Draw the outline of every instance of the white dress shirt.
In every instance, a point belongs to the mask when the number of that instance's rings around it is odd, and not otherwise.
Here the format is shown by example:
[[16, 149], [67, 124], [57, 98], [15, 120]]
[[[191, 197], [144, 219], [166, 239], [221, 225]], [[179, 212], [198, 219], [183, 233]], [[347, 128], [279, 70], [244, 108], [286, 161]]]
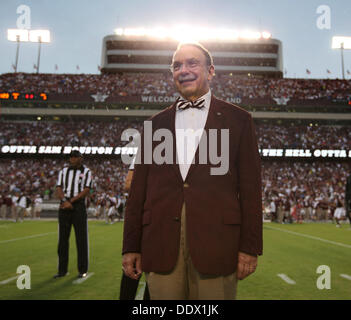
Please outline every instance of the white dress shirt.
[[177, 157], [180, 171], [184, 182], [185, 181], [188, 171], [193, 160], [200, 140], [206, 123], [211, 101], [211, 90], [198, 99], [205, 99], [204, 107], [200, 109], [194, 108], [188, 108], [184, 110], [178, 109], [176, 111], [175, 122]]

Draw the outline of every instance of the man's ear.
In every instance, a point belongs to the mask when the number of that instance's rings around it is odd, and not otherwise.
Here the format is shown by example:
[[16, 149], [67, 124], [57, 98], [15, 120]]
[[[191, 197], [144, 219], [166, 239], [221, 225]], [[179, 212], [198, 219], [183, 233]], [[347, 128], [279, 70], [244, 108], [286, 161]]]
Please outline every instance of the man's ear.
[[209, 68], [208, 78], [206, 78], [210, 81], [215, 75], [215, 69], [213, 65], [212, 64]]

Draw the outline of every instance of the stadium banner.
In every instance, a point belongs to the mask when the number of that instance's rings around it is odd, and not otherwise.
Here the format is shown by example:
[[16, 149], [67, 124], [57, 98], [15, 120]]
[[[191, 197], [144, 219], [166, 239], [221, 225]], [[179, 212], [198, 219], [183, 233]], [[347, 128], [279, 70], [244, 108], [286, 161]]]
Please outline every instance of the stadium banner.
[[38, 146], [22, 145], [3, 145], [0, 150], [0, 154], [17, 154], [40, 155], [69, 155], [72, 150], [79, 150], [81, 154], [88, 155], [117, 155], [126, 154], [133, 155], [137, 153], [137, 148], [131, 147], [114, 147], [92, 146], [79, 146], [81, 147], [73, 146], [48, 146], [42, 145]]
[[[40, 145], [36, 146], [26, 145], [2, 145], [0, 149], [0, 154], [4, 155], [9, 154], [47, 155], [68, 155], [73, 150], [78, 150], [85, 155], [127, 155], [125, 154], [134, 155], [137, 151], [137, 147], [129, 147], [119, 146], [115, 147], [95, 146], [52, 146]], [[317, 159], [324, 158], [351, 158], [351, 150], [333, 149], [282, 149], [264, 148], [259, 150], [261, 157], [266, 158], [313, 158]]]
[[289, 158], [351, 158], [351, 150], [342, 150], [320, 149], [264, 149], [259, 149], [260, 154], [262, 157]]
[[[144, 95], [129, 95], [127, 92], [123, 91], [117, 91], [112, 94], [106, 94], [99, 92], [93, 94], [87, 93], [72, 94], [64, 93], [52, 93], [48, 94], [43, 92], [36, 93], [28, 92], [22, 92], [0, 91], [0, 100], [22, 101], [29, 101], [60, 102], [95, 103], [135, 103], [168, 105], [173, 104], [176, 100], [179, 94], [170, 95], [158, 94], [152, 95], [148, 94]], [[264, 106], [270, 105], [271, 106], [318, 106], [351, 105], [351, 101], [345, 98], [341, 99], [325, 99], [327, 98], [302, 99], [290, 98], [282, 96], [272, 97], [267, 96], [259, 98], [247, 97], [243, 97], [234, 94], [230, 96], [218, 96], [218, 98], [225, 100], [230, 103], [241, 105]]]

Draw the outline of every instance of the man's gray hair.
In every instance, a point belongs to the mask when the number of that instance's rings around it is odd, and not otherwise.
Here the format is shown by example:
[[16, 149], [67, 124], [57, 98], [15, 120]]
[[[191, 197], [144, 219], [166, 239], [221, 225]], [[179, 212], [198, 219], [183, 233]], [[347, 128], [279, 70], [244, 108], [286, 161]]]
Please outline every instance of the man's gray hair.
[[173, 55], [172, 61], [174, 60], [174, 56], [178, 50], [179, 50], [184, 46], [193, 46], [201, 50], [205, 56], [207, 66], [212, 66], [213, 64], [213, 59], [211, 54], [203, 45], [198, 42], [180, 42], [178, 45], [176, 50]]

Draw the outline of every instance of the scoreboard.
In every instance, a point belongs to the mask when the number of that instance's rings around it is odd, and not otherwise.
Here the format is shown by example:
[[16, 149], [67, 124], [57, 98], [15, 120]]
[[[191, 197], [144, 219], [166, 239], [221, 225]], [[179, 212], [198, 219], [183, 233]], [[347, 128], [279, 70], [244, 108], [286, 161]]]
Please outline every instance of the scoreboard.
[[46, 93], [32, 93], [14, 92], [0, 92], [0, 100], [34, 100], [45, 101], [49, 98], [48, 97]]

